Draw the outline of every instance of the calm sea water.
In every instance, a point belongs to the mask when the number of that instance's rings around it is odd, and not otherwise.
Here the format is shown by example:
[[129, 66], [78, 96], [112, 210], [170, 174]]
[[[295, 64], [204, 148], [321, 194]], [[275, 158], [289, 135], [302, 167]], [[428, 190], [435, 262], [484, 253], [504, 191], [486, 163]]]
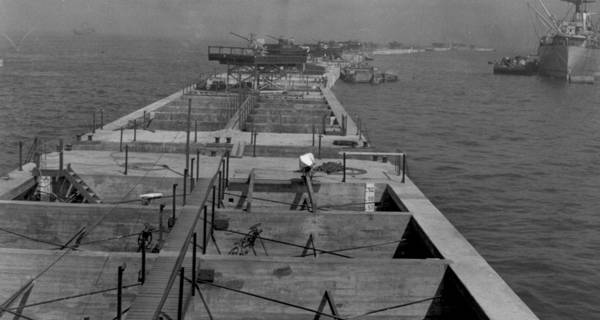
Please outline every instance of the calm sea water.
[[[496, 59], [499, 53], [451, 52], [442, 53], [428, 52], [414, 55], [394, 56], [376, 56], [375, 64], [385, 69], [394, 69], [399, 73], [401, 81], [378, 86], [337, 84], [334, 90], [346, 108], [360, 116], [376, 146], [383, 150], [402, 150], [408, 153], [410, 176], [534, 311], [542, 319], [581, 319], [600, 318], [600, 214], [600, 92], [597, 85], [574, 85], [532, 77], [493, 76], [486, 61]], [[105, 121], [117, 118], [171, 93], [195, 78], [198, 73], [214, 69], [215, 65], [207, 63], [206, 44], [174, 40], [121, 38], [95, 35], [87, 37], [60, 37], [40, 36], [30, 39], [19, 52], [3, 50], [4, 65], [0, 72], [0, 173], [16, 168], [18, 141], [40, 136], [47, 139], [70, 138], [90, 127], [93, 110], [104, 109]]]

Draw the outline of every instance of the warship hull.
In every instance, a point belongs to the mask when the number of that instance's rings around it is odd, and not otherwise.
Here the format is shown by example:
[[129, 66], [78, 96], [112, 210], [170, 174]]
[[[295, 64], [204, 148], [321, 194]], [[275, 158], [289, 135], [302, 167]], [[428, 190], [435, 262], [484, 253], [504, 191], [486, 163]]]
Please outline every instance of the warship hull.
[[600, 48], [587, 48], [579, 46], [557, 45], [541, 45], [538, 50], [539, 60], [539, 73], [546, 76], [568, 79], [572, 76], [600, 76]]

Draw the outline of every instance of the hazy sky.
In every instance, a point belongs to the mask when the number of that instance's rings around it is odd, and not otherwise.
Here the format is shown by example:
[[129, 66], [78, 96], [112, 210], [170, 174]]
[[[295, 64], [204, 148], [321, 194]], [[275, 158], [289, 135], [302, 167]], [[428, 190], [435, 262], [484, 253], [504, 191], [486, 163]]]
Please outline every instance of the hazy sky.
[[[525, 0], [291, 0], [0, 0], [0, 30], [15, 38], [33, 28], [36, 33], [49, 32], [69, 32], [85, 23], [95, 28], [98, 33], [168, 36], [179, 36], [191, 39], [233, 38], [228, 35], [230, 31], [246, 35], [252, 32], [262, 35], [292, 36], [301, 41], [328, 39], [356, 39], [379, 42], [397, 41], [410, 43], [427, 44], [433, 41], [458, 41], [496, 47], [532, 49], [536, 47], [537, 37], [533, 25], [535, 18], [527, 8]], [[566, 5], [558, 0], [544, 0], [552, 11], [562, 15], [566, 12]]]

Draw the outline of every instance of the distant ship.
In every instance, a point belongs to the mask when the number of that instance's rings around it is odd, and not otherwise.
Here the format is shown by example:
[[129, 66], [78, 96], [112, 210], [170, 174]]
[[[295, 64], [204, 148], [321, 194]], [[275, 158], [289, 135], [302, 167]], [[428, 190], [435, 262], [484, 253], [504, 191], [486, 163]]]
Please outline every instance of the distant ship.
[[599, 32], [592, 23], [587, 4], [596, 0], [561, 0], [575, 5], [575, 10], [570, 20], [557, 21], [544, 6], [545, 15], [536, 10], [538, 17], [550, 30], [548, 34], [540, 39], [538, 50], [539, 62], [539, 72], [543, 75], [568, 79], [572, 77], [589, 76], [600, 76], [600, 45]]
[[88, 24], [87, 23], [83, 23], [82, 25], [78, 27], [73, 29], [73, 33], [76, 35], [86, 35], [95, 33], [95, 29]]

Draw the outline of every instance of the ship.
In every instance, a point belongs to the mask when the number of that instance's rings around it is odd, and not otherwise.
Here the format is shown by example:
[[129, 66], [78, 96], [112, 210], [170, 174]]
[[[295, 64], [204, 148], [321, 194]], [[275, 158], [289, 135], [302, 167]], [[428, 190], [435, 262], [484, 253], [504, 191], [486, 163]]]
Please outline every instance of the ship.
[[493, 66], [493, 73], [496, 74], [523, 75], [527, 76], [534, 75], [538, 72], [539, 65], [537, 57], [529, 56], [524, 57], [522, 56], [517, 56], [513, 57], [503, 57], [500, 61], [492, 62]]
[[556, 20], [542, 3], [545, 14], [535, 11], [541, 22], [549, 28], [549, 32], [540, 39], [538, 48], [539, 64], [539, 74], [547, 76], [568, 79], [575, 77], [600, 75], [600, 47], [598, 30], [592, 23], [591, 14], [588, 10], [588, 4], [595, 0], [561, 0], [573, 4], [575, 8], [573, 15], [568, 19], [561, 21]]
[[[420, 190], [408, 174], [406, 152], [374, 148], [364, 122], [347, 111], [331, 89], [340, 73], [338, 62], [323, 63], [325, 74], [298, 76], [290, 64], [302, 64], [301, 59], [273, 55], [261, 56], [249, 48], [210, 46], [208, 60], [227, 65], [226, 92], [198, 89], [198, 82], [109, 123], [93, 121], [91, 129], [65, 145], [61, 139], [49, 154], [44, 146], [56, 143], [34, 139], [26, 153], [19, 142], [19, 166], [0, 180], [0, 290], [2, 315], [25, 319], [125, 319], [129, 320], [190, 319], [411, 319], [538, 320], [535, 315], [474, 248]], [[229, 87], [229, 77], [283, 88]], [[312, 87], [324, 77], [331, 79], [324, 85]], [[278, 78], [273, 70], [289, 72]]]

